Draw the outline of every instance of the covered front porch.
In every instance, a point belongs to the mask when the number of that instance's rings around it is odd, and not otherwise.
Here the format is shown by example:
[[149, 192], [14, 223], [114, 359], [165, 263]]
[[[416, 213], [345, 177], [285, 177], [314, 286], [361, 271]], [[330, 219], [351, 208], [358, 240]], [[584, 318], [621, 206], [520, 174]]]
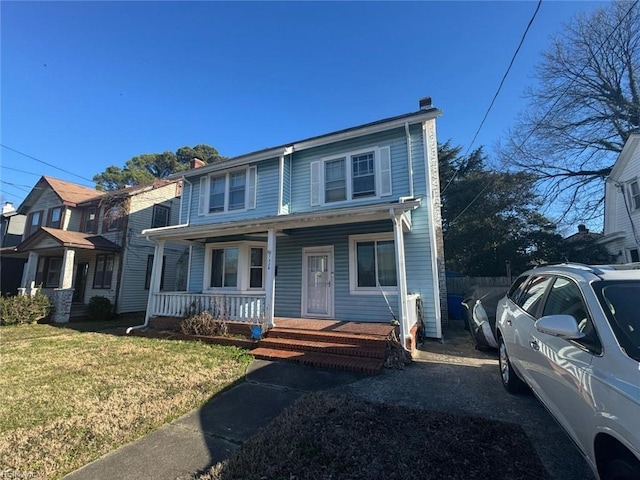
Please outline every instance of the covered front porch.
[[[409, 346], [422, 314], [422, 296], [420, 290], [409, 293], [405, 256], [406, 234], [412, 231], [411, 212], [420, 204], [420, 200], [403, 201], [301, 214], [292, 214], [249, 220], [202, 225], [185, 225], [146, 230], [141, 233], [155, 243], [149, 295], [145, 323], [129, 329], [146, 328], [153, 317], [183, 317], [205, 310], [217, 317], [231, 321], [263, 324], [269, 329], [277, 328], [282, 318], [301, 318], [313, 321], [347, 321], [396, 324], [402, 345]], [[183, 242], [190, 246], [190, 272], [187, 292], [161, 292], [159, 288], [162, 270], [165, 242]]]
[[100, 236], [61, 230], [46, 227], [42, 227], [17, 247], [17, 254], [27, 256], [18, 293], [32, 295], [39, 290], [50, 298], [54, 308], [53, 322], [58, 323], [66, 323], [74, 313], [84, 315], [84, 306], [88, 298], [94, 295], [105, 296], [113, 302], [118, 271], [118, 257], [121, 249], [118, 245]]

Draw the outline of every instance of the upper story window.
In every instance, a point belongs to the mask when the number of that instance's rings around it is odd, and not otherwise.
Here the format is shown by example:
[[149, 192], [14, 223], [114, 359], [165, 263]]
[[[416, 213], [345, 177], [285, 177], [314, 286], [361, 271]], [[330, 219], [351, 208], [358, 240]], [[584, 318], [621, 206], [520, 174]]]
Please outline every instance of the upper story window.
[[233, 211], [238, 211], [255, 208], [256, 204], [256, 167], [250, 167], [244, 169], [225, 173], [215, 174], [201, 178], [200, 183], [199, 208], [199, 215], [203, 215]]
[[168, 206], [160, 205], [154, 205], [153, 210], [152, 219], [152, 223], [151, 228], [155, 228], [164, 227], [169, 225], [170, 213], [170, 209]]
[[311, 205], [318, 205], [367, 198], [374, 198], [392, 195], [390, 152], [390, 147], [384, 147], [349, 153], [345, 155], [326, 158], [320, 161], [311, 162]]
[[636, 210], [640, 209], [640, 188], [637, 181], [630, 182], [630, 188], [631, 206], [632, 210]]
[[115, 206], [105, 208], [104, 213], [103, 232], [112, 232], [121, 229], [122, 217], [120, 209], [116, 206]]
[[37, 231], [41, 227], [42, 221], [43, 211], [35, 211], [29, 213], [27, 219], [25, 227], [25, 233], [24, 237], [26, 238]]
[[63, 207], [55, 207], [49, 210], [49, 216], [47, 224], [50, 228], [60, 229], [62, 226]]
[[95, 206], [90, 206], [83, 211], [83, 215], [81, 223], [81, 231], [87, 233], [97, 233], [98, 221], [98, 208]]

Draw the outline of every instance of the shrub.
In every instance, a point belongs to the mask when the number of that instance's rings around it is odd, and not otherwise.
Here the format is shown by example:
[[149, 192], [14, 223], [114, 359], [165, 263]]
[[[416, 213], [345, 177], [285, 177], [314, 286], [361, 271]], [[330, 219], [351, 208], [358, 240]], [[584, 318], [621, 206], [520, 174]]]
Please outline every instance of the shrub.
[[95, 321], [103, 321], [110, 320], [113, 316], [113, 306], [111, 302], [108, 298], [100, 296], [95, 296], [90, 298], [86, 311], [86, 315], [88, 320]]
[[181, 332], [185, 334], [209, 336], [226, 336], [228, 333], [228, 327], [225, 318], [215, 318], [210, 312], [206, 311], [189, 317], [181, 321], [180, 326]]
[[0, 325], [9, 325], [32, 324], [47, 317], [52, 312], [52, 307], [49, 298], [39, 291], [34, 296], [25, 295], [19, 295], [8, 297], [0, 297]]

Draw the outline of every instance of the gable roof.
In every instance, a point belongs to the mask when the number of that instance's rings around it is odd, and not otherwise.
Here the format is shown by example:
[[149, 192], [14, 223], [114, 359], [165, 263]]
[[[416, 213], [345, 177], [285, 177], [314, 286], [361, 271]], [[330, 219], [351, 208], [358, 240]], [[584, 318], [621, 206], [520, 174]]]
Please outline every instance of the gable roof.
[[224, 170], [234, 167], [291, 154], [291, 153], [356, 137], [384, 131], [395, 128], [400, 128], [436, 118], [443, 112], [434, 107], [429, 106], [418, 111], [404, 114], [333, 132], [312, 137], [302, 140], [291, 142], [278, 146], [264, 149], [234, 157], [222, 162], [217, 162], [200, 167], [169, 175], [168, 179], [180, 178], [205, 174], [213, 171]]
[[144, 184], [131, 186], [116, 190], [101, 192], [102, 196], [91, 198], [80, 203], [85, 205], [102, 199], [120, 197], [129, 197], [151, 191], [171, 184], [175, 184], [179, 183], [179, 179], [168, 180], [164, 179], [159, 179], [150, 184]]
[[45, 189], [51, 189], [59, 198], [62, 204], [74, 207], [81, 202], [104, 195], [104, 193], [94, 189], [70, 182], [46, 176], [42, 176], [31, 190], [17, 210], [18, 213], [25, 214], [35, 203]]
[[640, 148], [640, 131], [636, 131], [631, 133], [617, 159], [607, 179], [613, 181], [619, 181], [622, 174], [637, 148]]
[[98, 235], [56, 229], [48, 227], [41, 227], [37, 232], [30, 236], [15, 248], [19, 252], [23, 252], [31, 249], [40, 241], [48, 238], [53, 239], [63, 247], [91, 250], [114, 251], [121, 250], [118, 245], [103, 237]]

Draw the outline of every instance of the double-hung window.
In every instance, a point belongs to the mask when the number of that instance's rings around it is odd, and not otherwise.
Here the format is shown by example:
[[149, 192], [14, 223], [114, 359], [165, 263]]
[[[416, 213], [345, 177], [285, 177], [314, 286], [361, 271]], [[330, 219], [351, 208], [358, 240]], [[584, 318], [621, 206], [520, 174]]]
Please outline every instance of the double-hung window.
[[56, 229], [60, 229], [62, 224], [62, 215], [63, 211], [61, 206], [55, 207], [49, 210], [48, 226]]
[[82, 232], [89, 233], [97, 233], [98, 221], [98, 208], [95, 206], [90, 206], [83, 212], [82, 227]]
[[325, 162], [325, 201], [326, 203], [346, 200], [347, 196], [346, 179], [346, 161], [345, 157]]
[[108, 289], [111, 287], [114, 265], [114, 256], [112, 253], [107, 255], [97, 255], [94, 277], [93, 288], [98, 289]]
[[351, 293], [379, 293], [381, 289], [387, 292], [393, 293], [397, 292], [397, 281], [395, 247], [392, 234], [367, 234], [350, 236], [350, 269], [349, 273]]
[[392, 194], [390, 151], [389, 147], [375, 148], [355, 152], [311, 162], [310, 169], [311, 185], [310, 189], [312, 206], [337, 202], [387, 196]]
[[40, 257], [38, 263], [36, 278], [36, 284], [41, 285], [46, 288], [56, 288], [59, 286], [60, 276], [62, 269], [62, 257]]
[[353, 198], [372, 196], [376, 196], [374, 165], [374, 155], [372, 151], [367, 153], [358, 155], [353, 155], [351, 158], [352, 172], [352, 192]]
[[256, 167], [251, 167], [236, 171], [212, 175], [200, 179], [199, 215], [236, 211], [255, 208], [256, 200]]
[[633, 181], [630, 185], [631, 208], [632, 210], [636, 210], [640, 209], [640, 188], [637, 181]]
[[36, 232], [42, 223], [42, 219], [43, 211], [36, 211], [34, 212], [30, 212], [28, 216], [26, 225], [24, 238], [26, 238], [32, 234]]
[[264, 249], [261, 247], [251, 247], [250, 250], [249, 279], [249, 289], [264, 289]]
[[169, 224], [170, 208], [167, 206], [156, 204], [153, 208], [152, 219], [152, 223], [151, 228], [156, 228], [168, 226]]

